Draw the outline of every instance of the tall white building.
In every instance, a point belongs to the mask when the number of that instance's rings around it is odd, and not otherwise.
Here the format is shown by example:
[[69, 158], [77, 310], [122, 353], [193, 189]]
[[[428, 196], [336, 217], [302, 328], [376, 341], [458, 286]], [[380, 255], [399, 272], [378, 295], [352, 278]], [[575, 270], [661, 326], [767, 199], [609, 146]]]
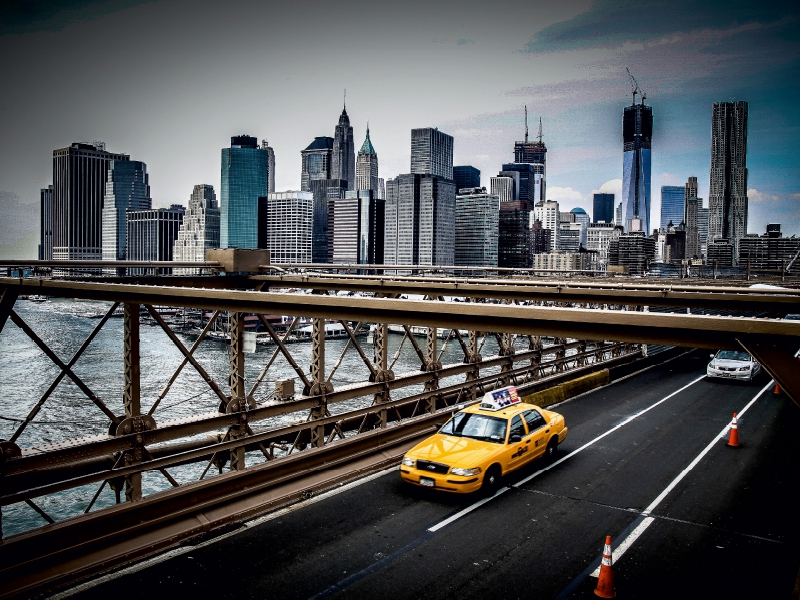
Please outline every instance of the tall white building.
[[499, 212], [500, 198], [494, 194], [487, 194], [485, 188], [476, 188], [469, 194], [456, 196], [454, 265], [461, 266], [477, 266], [498, 267], [499, 220]]
[[515, 181], [512, 177], [502, 176], [490, 177], [490, 193], [499, 197], [500, 202], [510, 202], [516, 200], [516, 188]]
[[559, 228], [559, 204], [555, 201], [540, 201], [534, 205], [534, 219], [541, 222], [543, 228], [551, 231], [551, 248], [558, 248]]
[[[220, 247], [220, 212], [213, 186], [208, 184], [199, 184], [194, 186], [177, 238], [174, 243], [173, 254], [173, 261], [204, 261], [206, 250]], [[196, 274], [199, 270], [177, 268], [172, 271], [176, 274]]]
[[314, 204], [313, 192], [292, 191], [269, 193], [265, 202], [261, 201], [259, 225], [265, 232], [265, 248], [269, 250], [272, 263], [312, 263], [312, 243]]

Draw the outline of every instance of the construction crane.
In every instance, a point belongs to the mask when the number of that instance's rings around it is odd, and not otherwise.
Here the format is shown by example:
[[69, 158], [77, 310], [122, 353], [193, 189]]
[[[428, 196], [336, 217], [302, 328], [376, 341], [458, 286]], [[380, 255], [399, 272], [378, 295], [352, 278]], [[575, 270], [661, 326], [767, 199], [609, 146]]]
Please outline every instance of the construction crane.
[[626, 68], [632, 90], [632, 105], [635, 105], [635, 98], [638, 93], [641, 97], [641, 102], [643, 105], [646, 98], [646, 94], [641, 88], [636, 80], [633, 76], [628, 68]]

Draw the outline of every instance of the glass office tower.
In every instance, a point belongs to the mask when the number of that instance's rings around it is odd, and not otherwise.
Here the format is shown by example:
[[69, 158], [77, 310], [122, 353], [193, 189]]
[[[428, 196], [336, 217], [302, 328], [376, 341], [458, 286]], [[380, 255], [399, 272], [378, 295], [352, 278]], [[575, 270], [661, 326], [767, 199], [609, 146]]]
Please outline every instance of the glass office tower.
[[595, 193], [593, 197], [593, 213], [592, 218], [595, 223], [599, 222], [614, 223], [614, 205], [615, 195], [610, 193]]
[[670, 223], [676, 227], [685, 222], [685, 186], [669, 186], [665, 185], [661, 187], [661, 218], [660, 227], [667, 227]]
[[149, 210], [152, 206], [148, 176], [145, 163], [138, 161], [119, 161], [115, 160], [110, 163], [105, 186], [104, 206], [102, 210], [102, 259], [110, 261], [125, 260], [127, 252], [127, 222], [126, 211], [138, 211]]
[[637, 229], [646, 232], [650, 232], [651, 176], [651, 145], [653, 126], [653, 117], [652, 108], [641, 103], [625, 107], [623, 117], [623, 180], [622, 199], [625, 213], [624, 222], [626, 231]]
[[428, 174], [449, 180], [453, 180], [453, 137], [434, 128], [412, 129], [411, 136], [411, 174]]
[[267, 150], [259, 148], [255, 137], [243, 135], [231, 137], [231, 147], [222, 149], [220, 209], [220, 247], [225, 248], [232, 247], [253, 249], [258, 247], [258, 198], [266, 196], [268, 192], [268, 170], [269, 156]]

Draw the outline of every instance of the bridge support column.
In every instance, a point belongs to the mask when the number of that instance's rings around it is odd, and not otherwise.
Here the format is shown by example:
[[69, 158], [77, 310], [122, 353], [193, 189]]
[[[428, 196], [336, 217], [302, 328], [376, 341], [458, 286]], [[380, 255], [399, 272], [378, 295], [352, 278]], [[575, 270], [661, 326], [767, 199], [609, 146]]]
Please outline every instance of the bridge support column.
[[[504, 332], [498, 341], [500, 342], [498, 354], [509, 358], [501, 364], [501, 374], [509, 372], [513, 369], [513, 361], [511, 358], [515, 353], [512, 340], [512, 334]], [[511, 376], [507, 375], [502, 375], [499, 381], [501, 387], [511, 384]]]
[[[239, 415], [239, 423], [230, 427], [230, 438], [234, 440], [246, 437], [247, 433], [247, 404], [245, 384], [245, 362], [243, 350], [244, 318], [243, 313], [235, 312], [231, 314], [229, 335], [231, 344], [229, 356], [230, 368], [230, 398], [226, 409], [226, 413]], [[246, 465], [244, 445], [230, 450], [230, 466], [233, 471], [243, 470]]]
[[[311, 396], [319, 396], [320, 403], [318, 407], [312, 409], [311, 414], [312, 419], [322, 419], [328, 415], [326, 394], [333, 391], [333, 385], [326, 381], [325, 372], [325, 319], [315, 317], [312, 322], [312, 354], [311, 373], [312, 377]], [[311, 447], [322, 447], [325, 443], [325, 436], [324, 425], [319, 425], [311, 428]]]
[[[124, 324], [123, 340], [124, 362], [124, 378], [123, 401], [126, 420], [141, 417], [140, 378], [140, 304], [125, 303], [123, 316]], [[142, 499], [141, 473], [135, 473], [125, 477], [125, 495], [127, 501], [138, 501]], [[134, 442], [135, 446], [133, 451], [126, 453], [125, 460], [126, 467], [143, 460], [143, 446], [139, 442], [141, 435], [137, 434]], [[116, 431], [117, 435], [124, 435], [130, 432], [125, 429]]]
[[[427, 392], [432, 392], [438, 389], [439, 385], [438, 371], [441, 367], [441, 363], [439, 363], [437, 353], [438, 348], [437, 328], [427, 327], [425, 361], [424, 370], [431, 373], [431, 377], [426, 381], [424, 391]], [[427, 398], [425, 411], [429, 413], [435, 412], [437, 396], [433, 393]]]
[[528, 350], [533, 351], [538, 351], [537, 355], [530, 360], [530, 370], [526, 380], [538, 380], [540, 376], [539, 366], [541, 361], [541, 355], [542, 345], [541, 336], [528, 336], [529, 341]]
[[[374, 342], [375, 346], [375, 366], [376, 368], [375, 381], [383, 384], [383, 390], [375, 394], [373, 400], [374, 405], [389, 402], [390, 396], [389, 382], [394, 379], [394, 373], [388, 369], [388, 325], [383, 323], [377, 325]], [[385, 428], [387, 424], [387, 412], [385, 409], [378, 413], [379, 428]]]
[[783, 339], [778, 340], [752, 335], [737, 337], [737, 342], [759, 362], [767, 373], [772, 377], [786, 395], [796, 404], [800, 407], [800, 358], [796, 357], [800, 343], [797, 338]]
[[470, 383], [479, 378], [480, 374], [479, 364], [482, 360], [478, 347], [478, 340], [480, 332], [473, 330], [468, 330], [467, 354], [464, 361], [474, 366], [466, 375], [465, 388], [465, 400], [468, 402], [476, 400], [476, 384]]

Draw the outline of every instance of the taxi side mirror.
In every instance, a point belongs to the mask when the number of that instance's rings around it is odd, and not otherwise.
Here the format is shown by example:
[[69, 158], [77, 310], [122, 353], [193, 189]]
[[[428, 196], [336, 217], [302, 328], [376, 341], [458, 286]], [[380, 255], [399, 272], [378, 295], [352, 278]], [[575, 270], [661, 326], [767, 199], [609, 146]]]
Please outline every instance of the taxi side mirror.
[[714, 354], [710, 354], [710, 358], [714, 358], [715, 355]]
[[513, 434], [515, 435], [511, 435], [509, 439], [509, 443], [518, 443], [522, 441], [522, 436], [517, 434]]

